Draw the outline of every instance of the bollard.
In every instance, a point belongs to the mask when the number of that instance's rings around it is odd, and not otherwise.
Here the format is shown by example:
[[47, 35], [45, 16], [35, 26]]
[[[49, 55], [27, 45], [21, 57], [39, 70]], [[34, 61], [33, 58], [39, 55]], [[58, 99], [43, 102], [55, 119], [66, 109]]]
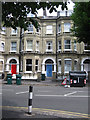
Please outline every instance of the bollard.
[[28, 107], [28, 114], [31, 115], [32, 113], [32, 103], [33, 91], [33, 87], [31, 86], [29, 86], [29, 94]]

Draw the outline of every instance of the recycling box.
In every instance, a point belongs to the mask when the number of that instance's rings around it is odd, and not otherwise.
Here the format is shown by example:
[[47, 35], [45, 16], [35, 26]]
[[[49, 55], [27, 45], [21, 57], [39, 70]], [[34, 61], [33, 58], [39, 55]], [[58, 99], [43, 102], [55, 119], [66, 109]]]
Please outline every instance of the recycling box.
[[7, 84], [12, 84], [12, 74], [7, 74]]
[[21, 74], [17, 74], [16, 77], [16, 83], [17, 85], [21, 85], [21, 76], [22, 78]]

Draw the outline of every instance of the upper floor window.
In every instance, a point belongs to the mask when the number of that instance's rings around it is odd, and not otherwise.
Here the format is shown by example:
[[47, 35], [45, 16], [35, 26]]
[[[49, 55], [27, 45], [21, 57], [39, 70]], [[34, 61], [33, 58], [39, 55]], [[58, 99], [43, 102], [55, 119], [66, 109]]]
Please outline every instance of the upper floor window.
[[64, 23], [64, 32], [70, 32], [71, 24], [69, 23]]
[[17, 29], [13, 29], [12, 27], [11, 32], [11, 34], [14, 35], [18, 34], [17, 33]]
[[26, 71], [32, 71], [32, 59], [26, 59]]
[[47, 41], [46, 46], [47, 50], [46, 48], [46, 51], [52, 51], [52, 41]]
[[28, 32], [33, 32], [33, 25], [31, 24], [30, 25], [29, 24], [27, 28]]
[[1, 51], [4, 51], [5, 49], [5, 43], [2, 42], [1, 45]]
[[32, 51], [33, 49], [33, 40], [27, 40], [27, 45], [26, 49]]
[[64, 49], [67, 50], [71, 50], [71, 40], [64, 40]]
[[71, 72], [71, 59], [65, 59], [64, 70], [64, 72], [69, 73], [70, 70]]
[[77, 47], [76, 49], [76, 40], [74, 40], [74, 49], [76, 52]]
[[59, 24], [58, 27], [58, 33], [62, 32], [61, 31], [61, 24]]
[[39, 41], [36, 41], [36, 51], [39, 51]]
[[86, 51], [90, 51], [90, 44], [84, 44], [84, 50]]
[[50, 25], [46, 26], [46, 34], [52, 34], [52, 27], [53, 26]]
[[11, 42], [11, 51], [16, 52], [17, 48], [17, 42]]
[[2, 27], [2, 29], [1, 33], [4, 34], [6, 33], [6, 27]]
[[61, 41], [62, 40], [58, 41], [58, 49], [60, 52], [61, 48]]

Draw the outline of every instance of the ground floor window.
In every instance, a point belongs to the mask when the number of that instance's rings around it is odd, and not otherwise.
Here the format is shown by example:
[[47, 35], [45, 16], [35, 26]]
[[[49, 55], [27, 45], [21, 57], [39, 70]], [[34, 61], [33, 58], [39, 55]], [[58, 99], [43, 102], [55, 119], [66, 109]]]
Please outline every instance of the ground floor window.
[[35, 71], [38, 71], [39, 67], [38, 68], [39, 62], [37, 59], [35, 62]]
[[64, 68], [64, 72], [69, 73], [67, 72], [71, 71], [71, 60], [70, 59], [66, 59], [65, 61]]
[[74, 60], [74, 71], [77, 71], [77, 60]]
[[58, 60], [58, 72], [61, 73], [61, 60]]
[[3, 61], [0, 61], [0, 71], [3, 71]]
[[26, 71], [32, 71], [32, 59], [26, 59]]

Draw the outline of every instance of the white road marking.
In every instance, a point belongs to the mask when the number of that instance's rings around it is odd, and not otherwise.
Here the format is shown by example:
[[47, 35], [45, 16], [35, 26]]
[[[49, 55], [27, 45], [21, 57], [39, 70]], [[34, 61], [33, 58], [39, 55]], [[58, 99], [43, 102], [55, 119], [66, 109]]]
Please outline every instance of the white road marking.
[[18, 94], [28, 93], [30, 91], [25, 91], [23, 92], [19, 92], [15, 94]]
[[77, 91], [73, 91], [75, 92], [68, 93], [63, 96], [66, 96], [71, 95], [77, 93]]
[[0, 94], [2, 94], [1, 92]]
[[38, 96], [43, 97], [90, 97], [90, 96], [74, 96], [76, 95], [70, 96], [58, 95], [45, 95], [37, 94], [33, 96], [35, 96], [40, 97]]

